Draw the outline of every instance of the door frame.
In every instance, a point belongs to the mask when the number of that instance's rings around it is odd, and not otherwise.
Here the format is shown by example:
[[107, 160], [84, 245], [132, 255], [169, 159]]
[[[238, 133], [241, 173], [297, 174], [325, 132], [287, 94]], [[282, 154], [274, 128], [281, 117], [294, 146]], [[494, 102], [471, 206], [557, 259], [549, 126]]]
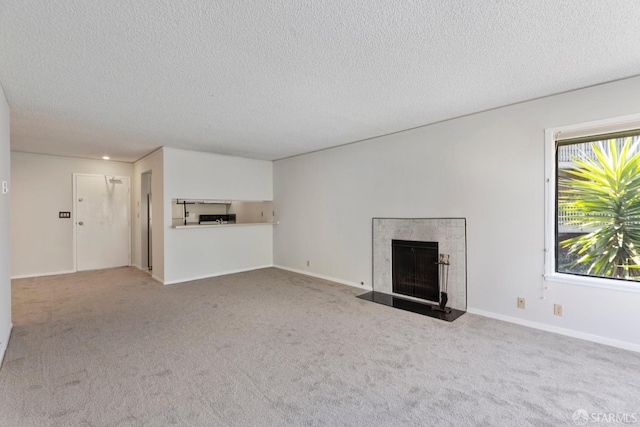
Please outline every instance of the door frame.
[[[152, 203], [149, 196], [152, 198], [152, 170], [148, 170], [140, 174], [140, 193], [139, 218], [135, 219], [139, 225], [140, 245], [140, 249], [139, 253], [140, 259], [140, 264], [135, 266], [148, 273], [152, 272], [153, 260], [153, 254], [151, 242], [153, 237], [152, 225], [150, 223], [149, 213], [152, 212]], [[142, 255], [146, 255], [146, 260], [145, 257]]]
[[100, 177], [118, 179], [126, 179], [128, 183], [127, 212], [128, 214], [128, 266], [131, 266], [131, 197], [131, 177], [127, 176], [81, 173], [73, 173], [73, 188], [72, 192], [73, 196], [73, 210], [72, 214], [73, 220], [73, 271], [78, 272], [77, 267], [77, 201], [77, 177], [81, 176]]

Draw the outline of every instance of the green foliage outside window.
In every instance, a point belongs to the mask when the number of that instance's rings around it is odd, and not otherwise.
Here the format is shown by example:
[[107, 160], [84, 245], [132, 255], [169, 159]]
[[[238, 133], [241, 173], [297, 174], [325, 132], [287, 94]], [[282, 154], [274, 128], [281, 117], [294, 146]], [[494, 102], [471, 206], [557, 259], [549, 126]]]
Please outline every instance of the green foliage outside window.
[[640, 280], [640, 154], [639, 150], [640, 136], [626, 137], [621, 145], [614, 139], [590, 143], [592, 155], [582, 155], [573, 159], [574, 166], [566, 170], [567, 177], [559, 177], [558, 210], [570, 211], [574, 215], [564, 223], [593, 231], [561, 241], [559, 245], [567, 250], [571, 265], [584, 272], [585, 268], [588, 275], [633, 280]]

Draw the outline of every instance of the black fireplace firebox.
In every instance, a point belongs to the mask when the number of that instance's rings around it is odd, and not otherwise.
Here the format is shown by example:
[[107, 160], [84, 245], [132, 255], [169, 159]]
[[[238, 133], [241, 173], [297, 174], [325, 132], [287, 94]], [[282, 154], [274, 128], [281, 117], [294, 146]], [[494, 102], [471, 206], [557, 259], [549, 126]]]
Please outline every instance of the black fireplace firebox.
[[431, 242], [396, 240], [392, 240], [392, 289], [394, 293], [422, 299], [438, 303], [440, 291], [439, 287], [438, 242]]

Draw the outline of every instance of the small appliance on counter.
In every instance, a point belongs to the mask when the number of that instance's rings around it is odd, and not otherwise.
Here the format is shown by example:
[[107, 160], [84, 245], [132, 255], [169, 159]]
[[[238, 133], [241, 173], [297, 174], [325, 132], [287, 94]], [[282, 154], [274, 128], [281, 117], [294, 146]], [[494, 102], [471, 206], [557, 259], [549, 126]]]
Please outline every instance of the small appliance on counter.
[[199, 225], [214, 224], [236, 224], [236, 214], [200, 214], [199, 217]]

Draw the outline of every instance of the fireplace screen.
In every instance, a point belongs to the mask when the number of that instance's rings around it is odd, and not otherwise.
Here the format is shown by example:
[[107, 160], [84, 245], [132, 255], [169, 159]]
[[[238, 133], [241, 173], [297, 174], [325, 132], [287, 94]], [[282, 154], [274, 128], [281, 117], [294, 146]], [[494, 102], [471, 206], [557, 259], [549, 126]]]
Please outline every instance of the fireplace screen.
[[394, 293], [410, 296], [439, 303], [439, 285], [438, 242], [431, 242], [392, 240], [392, 288]]

